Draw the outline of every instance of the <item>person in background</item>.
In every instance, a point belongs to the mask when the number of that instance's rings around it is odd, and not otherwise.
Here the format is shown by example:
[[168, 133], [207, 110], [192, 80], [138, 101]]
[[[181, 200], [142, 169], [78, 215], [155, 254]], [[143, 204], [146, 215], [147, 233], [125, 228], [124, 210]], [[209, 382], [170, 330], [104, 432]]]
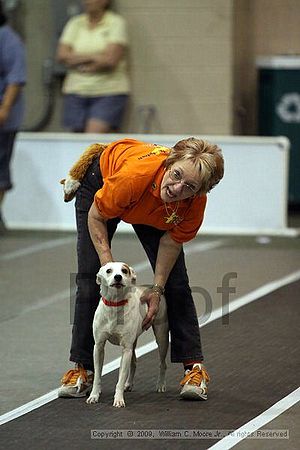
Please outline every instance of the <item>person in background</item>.
[[[91, 388], [93, 377], [93, 349], [94, 345], [92, 329], [93, 317], [99, 301], [99, 287], [96, 283], [96, 275], [100, 266], [114, 260], [111, 249], [111, 241], [120, 219], [130, 223], [144, 248], [154, 272], [153, 285], [143, 296], [149, 307], [143, 326], [147, 328], [151, 325], [157, 311], [161, 295], [165, 292], [171, 338], [171, 362], [182, 363], [184, 368], [184, 377], [181, 381], [180, 398], [206, 400], [209, 377], [204, 365], [197, 315], [193, 300], [184, 257], [183, 244], [194, 238], [202, 224], [208, 193], [223, 177], [224, 165], [221, 149], [216, 145], [192, 137], [178, 142], [171, 148], [130, 139], [121, 139], [106, 146], [100, 155], [93, 158], [77, 192], [75, 205], [78, 237], [77, 246], [78, 265], [76, 302], [70, 358], [77, 365], [64, 374], [58, 393], [59, 397], [81, 397], [87, 394]], [[86, 152], [80, 160], [86, 166]]]
[[127, 71], [127, 54], [128, 40], [125, 20], [119, 15], [110, 10], [110, 0], [82, 0], [85, 12], [70, 19], [65, 26], [59, 41], [57, 52], [57, 60], [66, 66], [67, 72], [63, 85], [62, 91], [64, 95], [63, 124], [69, 130], [75, 132], [98, 133], [108, 133], [120, 128], [129, 93], [129, 79]]
[[5, 193], [12, 188], [12, 183], [10, 170], [10, 166], [15, 138], [23, 117], [24, 109], [23, 87], [26, 81], [26, 74], [25, 51], [24, 46], [20, 38], [17, 34], [7, 23], [7, 19], [4, 12], [2, 3], [0, 0], [0, 232], [5, 232], [5, 226], [2, 214], [2, 206]]

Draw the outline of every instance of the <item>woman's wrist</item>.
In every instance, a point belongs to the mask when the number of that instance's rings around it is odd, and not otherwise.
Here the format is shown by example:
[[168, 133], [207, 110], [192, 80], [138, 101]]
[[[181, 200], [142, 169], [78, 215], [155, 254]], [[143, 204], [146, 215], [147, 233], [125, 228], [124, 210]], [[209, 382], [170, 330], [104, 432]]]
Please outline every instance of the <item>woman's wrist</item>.
[[160, 296], [164, 295], [164, 287], [156, 283], [151, 286], [151, 290], [155, 293], [156, 293]]

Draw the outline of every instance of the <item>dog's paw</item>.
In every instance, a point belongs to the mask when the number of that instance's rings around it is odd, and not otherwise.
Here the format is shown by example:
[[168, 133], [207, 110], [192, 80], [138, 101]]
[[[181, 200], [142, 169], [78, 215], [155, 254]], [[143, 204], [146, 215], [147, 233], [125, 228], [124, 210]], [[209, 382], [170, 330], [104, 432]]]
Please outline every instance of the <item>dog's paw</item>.
[[86, 401], [87, 404], [93, 404], [98, 403], [100, 394], [95, 394], [93, 395], [91, 394]]
[[113, 406], [119, 408], [125, 407], [126, 406], [125, 403], [124, 398], [119, 397], [115, 397], [114, 399]]
[[124, 392], [131, 392], [133, 389], [133, 383], [126, 383], [124, 388]]
[[156, 388], [156, 392], [162, 393], [166, 392], [166, 383], [164, 382], [158, 382]]

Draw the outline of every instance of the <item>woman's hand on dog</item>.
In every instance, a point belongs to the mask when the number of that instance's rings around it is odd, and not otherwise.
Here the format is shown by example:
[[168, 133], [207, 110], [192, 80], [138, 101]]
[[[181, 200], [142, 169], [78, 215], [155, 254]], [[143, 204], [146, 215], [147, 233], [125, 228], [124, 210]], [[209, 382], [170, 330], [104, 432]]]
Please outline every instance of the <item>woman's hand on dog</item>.
[[142, 326], [143, 330], [147, 330], [152, 324], [159, 309], [160, 297], [159, 293], [150, 289], [147, 289], [143, 294], [140, 299], [141, 302], [144, 303], [146, 302], [148, 305], [148, 311], [143, 321]]

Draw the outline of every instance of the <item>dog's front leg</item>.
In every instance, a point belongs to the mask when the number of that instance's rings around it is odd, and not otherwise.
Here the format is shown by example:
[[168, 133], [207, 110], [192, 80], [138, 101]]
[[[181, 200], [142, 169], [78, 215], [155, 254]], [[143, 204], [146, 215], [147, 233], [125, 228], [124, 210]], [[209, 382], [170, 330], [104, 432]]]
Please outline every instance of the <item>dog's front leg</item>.
[[136, 360], [137, 362], [135, 350], [137, 342], [137, 339], [134, 343], [132, 352], [132, 356], [130, 365], [130, 369], [128, 377], [125, 383], [124, 391], [130, 391], [133, 389], [133, 385], [134, 377], [136, 369]]
[[95, 343], [94, 348], [93, 354], [94, 360], [94, 370], [95, 370], [94, 374], [93, 387], [90, 395], [86, 401], [86, 403], [93, 404], [91, 403], [96, 403], [99, 401], [99, 397], [101, 393], [101, 377], [104, 358], [104, 348], [105, 342], [101, 342], [99, 343]]
[[115, 391], [113, 406], [118, 407], [125, 407], [124, 394], [124, 392], [125, 384], [129, 374], [130, 366], [132, 355], [132, 348], [123, 348], [121, 362], [120, 366], [118, 383], [117, 383]]

